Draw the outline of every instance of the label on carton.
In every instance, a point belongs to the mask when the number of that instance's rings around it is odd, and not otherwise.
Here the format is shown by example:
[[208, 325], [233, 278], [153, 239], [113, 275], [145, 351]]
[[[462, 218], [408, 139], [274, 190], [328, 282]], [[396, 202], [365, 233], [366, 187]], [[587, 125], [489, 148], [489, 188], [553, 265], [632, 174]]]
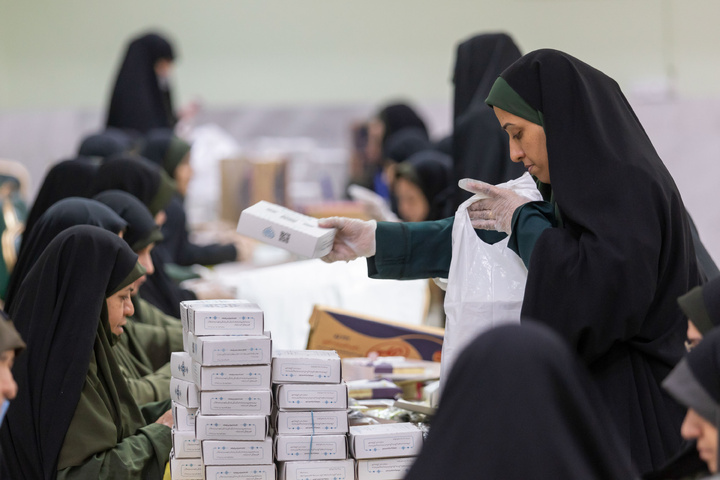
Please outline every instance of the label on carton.
[[203, 458], [205, 465], [269, 465], [273, 463], [273, 454], [272, 441], [269, 437], [262, 441], [224, 441], [206, 440], [202, 442]]
[[311, 435], [293, 436], [277, 435], [275, 439], [276, 445], [276, 458], [278, 461], [301, 460], [339, 460], [347, 458], [347, 444], [345, 435]]
[[200, 407], [200, 413], [204, 415], [248, 415], [265, 416], [271, 414], [272, 400], [270, 390], [259, 390], [257, 391], [219, 391], [201, 392]]
[[220, 415], [199, 415], [196, 420], [196, 434], [198, 439], [203, 440], [239, 440], [260, 441], [266, 439], [268, 432], [268, 416], [244, 416], [234, 415], [230, 416]]
[[205, 470], [205, 478], [208, 480], [276, 480], [276, 468], [274, 464], [272, 465], [251, 465], [253, 466], [237, 465], [207, 466]]
[[333, 434], [344, 434], [348, 432], [348, 415], [346, 410], [333, 411], [323, 410], [315, 411], [278, 411], [275, 418], [275, 429], [279, 434], [288, 435], [310, 435]]
[[348, 389], [345, 383], [339, 384], [277, 384], [275, 388], [276, 398], [276, 403], [280, 409], [293, 409], [334, 410], [347, 408], [348, 404]]
[[233, 390], [256, 389], [269, 389], [271, 385], [271, 370], [269, 365], [231, 366], [202, 366], [196, 362], [193, 363], [193, 380], [200, 390]]
[[270, 364], [272, 357], [272, 342], [270, 338], [265, 336], [197, 336], [189, 331], [188, 340], [191, 355], [194, 361], [206, 366], [233, 365], [253, 365]]

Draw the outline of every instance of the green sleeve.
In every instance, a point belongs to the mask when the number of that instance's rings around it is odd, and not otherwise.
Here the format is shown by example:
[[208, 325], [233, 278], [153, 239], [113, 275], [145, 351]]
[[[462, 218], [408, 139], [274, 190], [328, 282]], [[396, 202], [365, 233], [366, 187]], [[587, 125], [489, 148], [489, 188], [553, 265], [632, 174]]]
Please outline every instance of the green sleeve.
[[141, 323], [136, 321], [131, 323], [129, 319], [126, 330], [129, 350], [144, 363], [149, 362], [149, 366], [152, 370], [156, 370], [166, 364], [170, 359], [170, 354], [175, 351], [183, 351], [182, 338], [182, 328], [179, 324], [171, 326], [163, 326]]
[[[454, 216], [441, 220], [425, 222], [407, 222], [403, 223], [385, 222], [378, 222], [376, 233], [376, 255], [367, 259], [369, 277], [380, 279], [421, 279], [437, 277], [447, 278], [452, 254], [452, 232]], [[491, 244], [503, 239], [506, 234], [490, 231], [476, 230], [479, 237], [484, 241]]]
[[136, 433], [123, 439], [115, 447], [96, 454], [89, 458], [82, 465], [68, 467], [58, 471], [57, 480], [113, 479], [162, 480], [165, 468], [171, 448], [171, 429], [164, 425], [153, 423], [139, 429]]
[[152, 325], [173, 327], [182, 325], [179, 319], [166, 314], [150, 303], [136, 295], [133, 298], [133, 303], [135, 310], [134, 318], [139, 322]]
[[138, 405], [169, 399], [170, 398], [169, 387], [171, 375], [170, 370], [170, 364], [169, 363], [154, 372], [138, 378], [130, 378], [126, 377], [126, 381], [130, 390]]
[[512, 232], [507, 246], [520, 256], [526, 267], [529, 265], [531, 255], [537, 240], [545, 229], [557, 226], [557, 221], [555, 215], [555, 207], [550, 202], [540, 201], [527, 203], [515, 210], [513, 216], [511, 226]]

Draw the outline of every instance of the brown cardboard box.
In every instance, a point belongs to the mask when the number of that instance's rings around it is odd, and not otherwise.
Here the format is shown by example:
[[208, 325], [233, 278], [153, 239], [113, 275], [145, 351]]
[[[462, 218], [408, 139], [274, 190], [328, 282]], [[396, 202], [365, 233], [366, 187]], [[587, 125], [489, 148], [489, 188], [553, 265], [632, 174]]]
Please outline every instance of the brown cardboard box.
[[287, 166], [289, 161], [287, 157], [261, 157], [255, 158], [241, 157], [243, 158], [225, 159], [220, 161], [221, 187], [220, 218], [234, 224], [238, 221], [242, 210], [262, 200], [285, 206], [287, 206]]
[[409, 359], [418, 359], [440, 361], [444, 329], [433, 327], [403, 324], [357, 314], [343, 310], [316, 305], [310, 318], [311, 330], [309, 335], [307, 349], [312, 350], [336, 350], [340, 358], [355, 357], [364, 357], [375, 351], [381, 356], [403, 356]]

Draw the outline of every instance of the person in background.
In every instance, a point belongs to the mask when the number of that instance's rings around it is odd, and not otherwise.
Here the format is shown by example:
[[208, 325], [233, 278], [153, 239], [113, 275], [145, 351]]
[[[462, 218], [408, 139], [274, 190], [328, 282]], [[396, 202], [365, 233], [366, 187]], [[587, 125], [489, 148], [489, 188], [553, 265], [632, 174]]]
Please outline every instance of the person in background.
[[[484, 103], [494, 82], [503, 70], [521, 57], [521, 53], [510, 36], [503, 33], [492, 33], [476, 35], [460, 43], [457, 47], [456, 60], [453, 78], [454, 88], [454, 102], [452, 143], [455, 183], [464, 178], [473, 178], [495, 185], [520, 177], [525, 172], [521, 163], [511, 163], [506, 135], [500, 127], [494, 114]], [[464, 201], [472, 195], [461, 189], [457, 189], [453, 212]]]
[[[5, 310], [10, 310], [23, 282], [34, 265], [49, 243], [61, 232], [74, 225], [90, 225], [97, 226], [118, 235], [122, 235], [127, 226], [127, 222], [105, 205], [94, 200], [76, 197], [70, 197], [61, 200], [52, 205], [38, 220], [35, 227], [25, 239], [25, 247], [20, 255], [10, 280], [5, 301]], [[18, 327], [28, 319], [18, 318], [16, 323]]]
[[98, 163], [102, 163], [105, 158], [115, 155], [130, 153], [135, 147], [132, 137], [120, 129], [110, 127], [102, 131], [88, 135], [82, 139], [78, 151], [78, 156], [88, 158], [97, 159]]
[[550, 480], [563, 479], [586, 480], [631, 480], [636, 477], [628, 451], [620, 441], [616, 430], [586, 371], [564, 341], [547, 326], [526, 320], [520, 325], [504, 325], [482, 333], [464, 349], [453, 366], [442, 393], [442, 399], [423, 449], [407, 475], [405, 480], [484, 478], [510, 480]]
[[221, 244], [199, 245], [192, 243], [189, 239], [185, 209], [183, 204], [188, 185], [193, 175], [190, 159], [191, 146], [186, 142], [173, 134], [171, 130], [154, 130], [145, 137], [145, 143], [141, 154], [145, 158], [162, 167], [169, 176], [175, 180], [177, 192], [170, 201], [165, 210], [167, 219], [162, 226], [164, 241], [156, 247], [157, 254], [162, 256], [165, 263], [183, 266], [189, 266], [194, 264], [211, 265], [239, 260], [240, 254], [240, 248], [233, 244]]
[[679, 362], [663, 382], [663, 386], [673, 398], [688, 409], [680, 429], [683, 439], [693, 442], [700, 459], [706, 464], [701, 468], [697, 468], [690, 472], [686, 465], [681, 474], [673, 472], [647, 478], [665, 479], [678, 478], [699, 478], [711, 474], [713, 478], [718, 478], [719, 442], [718, 433], [720, 425], [720, 366], [720, 329], [715, 328], [706, 335], [702, 341]]
[[29, 273], [9, 314], [13, 317], [26, 319], [27, 354], [19, 356], [13, 371], [18, 385], [17, 399], [11, 405], [0, 433], [0, 439], [10, 479], [54, 478], [63, 479], [95, 478], [161, 479], [171, 448], [171, 415], [168, 402], [146, 405], [142, 411], [136, 404], [121, 373], [112, 348], [117, 335], [121, 334], [125, 315], [133, 313], [130, 295], [134, 282], [145, 273], [129, 246], [117, 235], [94, 226], [81, 225], [67, 228], [50, 243]]
[[414, 222], [443, 219], [452, 214], [452, 196], [456, 189], [453, 179], [452, 160], [449, 156], [433, 150], [426, 150], [414, 154], [395, 167], [394, 195], [397, 199], [399, 216], [403, 221]]
[[5, 311], [0, 310], [0, 400], [1, 404], [0, 411], [0, 424], [1, 426], [10, 403], [15, 397], [17, 393], [17, 385], [13, 377], [12, 369], [15, 359], [25, 347], [25, 344]]
[[705, 334], [715, 327], [720, 325], [720, 278], [717, 277], [702, 285], [697, 286], [678, 298], [678, 303], [684, 313], [688, 319], [688, 329], [687, 333], [688, 341], [688, 350], [692, 349], [698, 344]]
[[174, 128], [178, 120], [173, 107], [170, 79], [175, 59], [174, 49], [167, 39], [156, 33], [147, 33], [131, 40], [116, 77], [107, 113], [106, 127], [114, 127], [132, 134], [145, 134], [155, 128]]
[[[474, 228], [510, 236], [508, 243], [529, 269], [521, 313], [553, 328], [582, 357], [611, 415], [624, 445], [642, 474], [660, 467], [679, 447], [683, 410], [659, 385], [684, 354], [687, 323], [676, 303], [676, 298], [701, 282], [686, 213], [678, 189], [615, 80], [570, 55], [554, 50], [539, 50], [526, 55], [508, 67], [496, 81], [486, 102], [494, 107], [497, 118], [508, 134], [512, 161], [522, 162], [539, 181], [544, 201], [531, 202], [509, 190], [468, 179], [460, 184], [469, 191], [486, 196], [467, 209]], [[321, 220], [319, 226], [337, 228], [333, 250], [324, 260], [333, 261], [368, 256], [368, 275], [374, 278], [447, 278], [452, 250], [452, 218], [431, 222], [409, 223], [366, 222], [342, 218]]]

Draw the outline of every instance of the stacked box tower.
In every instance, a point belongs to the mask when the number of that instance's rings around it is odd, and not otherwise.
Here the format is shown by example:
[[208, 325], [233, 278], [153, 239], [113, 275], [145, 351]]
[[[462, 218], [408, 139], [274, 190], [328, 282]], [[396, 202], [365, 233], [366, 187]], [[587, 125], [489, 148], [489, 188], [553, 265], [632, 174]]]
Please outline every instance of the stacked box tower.
[[171, 365], [173, 377], [170, 388], [175, 422], [171, 460], [171, 472], [173, 480], [204, 479], [271, 479], [276, 477], [272, 440], [269, 436], [270, 416], [272, 408], [271, 375], [272, 343], [269, 332], [265, 332], [263, 312], [256, 304], [241, 300], [199, 300], [180, 303], [184, 338], [184, 352], [174, 353]]

